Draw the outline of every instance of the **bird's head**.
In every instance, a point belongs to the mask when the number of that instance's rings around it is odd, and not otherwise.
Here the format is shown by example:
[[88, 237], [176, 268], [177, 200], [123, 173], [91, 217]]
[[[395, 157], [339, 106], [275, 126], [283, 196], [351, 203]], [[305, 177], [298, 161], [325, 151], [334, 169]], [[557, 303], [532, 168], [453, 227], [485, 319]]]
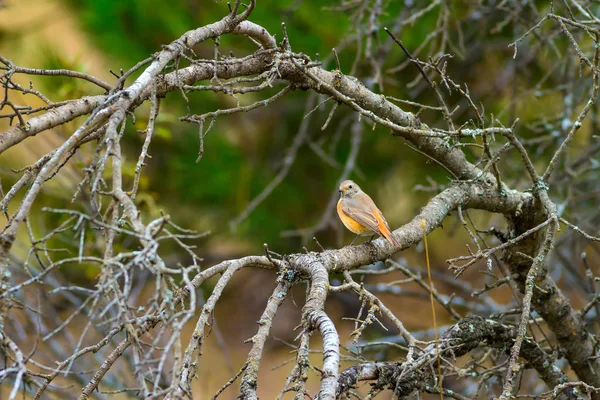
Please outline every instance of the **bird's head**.
[[339, 187], [339, 193], [340, 191], [342, 197], [348, 197], [348, 198], [352, 197], [356, 194], [361, 190], [359, 186], [354, 182], [351, 180], [347, 180], [343, 182], [342, 182]]

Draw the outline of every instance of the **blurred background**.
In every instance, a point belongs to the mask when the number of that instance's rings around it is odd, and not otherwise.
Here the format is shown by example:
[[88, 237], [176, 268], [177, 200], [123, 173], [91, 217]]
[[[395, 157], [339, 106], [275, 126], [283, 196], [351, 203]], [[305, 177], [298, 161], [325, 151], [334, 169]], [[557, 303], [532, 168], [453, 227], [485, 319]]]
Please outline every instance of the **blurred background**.
[[[356, 117], [341, 106], [323, 131], [332, 103], [315, 107], [326, 99], [297, 90], [264, 109], [219, 118], [204, 140], [204, 156], [198, 164], [198, 127], [178, 120], [189, 112], [199, 114], [236, 105], [233, 97], [209, 92], [189, 93], [189, 104], [176, 91], [164, 98], [137, 200], [149, 217], [167, 213], [179, 226], [211, 234], [194, 242], [196, 254], [204, 259], [203, 268], [229, 258], [264, 253], [263, 243], [281, 254], [319, 249], [312, 236], [326, 249], [349, 244], [353, 237], [331, 214], [331, 199], [353, 147], [352, 128]], [[458, 83], [467, 85], [473, 99], [482, 105], [486, 119], [492, 115], [507, 126], [520, 117], [519, 133], [541, 167], [569, 128], [580, 100], [587, 96], [587, 86], [577, 87], [576, 81], [560, 86], [562, 76], [579, 66], [565, 39], [555, 39], [555, 50], [570, 55], [558, 66], [552, 49], [541, 46], [540, 36], [521, 44], [517, 59], [508, 45], [538, 20], [544, 6], [521, 9], [519, 18], [509, 19], [511, 11], [464, 1], [448, 1], [452, 24], [446, 27], [447, 38], [437, 34], [441, 13], [437, 6], [397, 31], [393, 28], [425, 6], [412, 1], [385, 1], [378, 24], [373, 25], [348, 2], [313, 0], [260, 0], [250, 19], [281, 39], [281, 22], [285, 22], [293, 50], [324, 61], [326, 69], [337, 69], [331, 49], [337, 47], [342, 72], [356, 76], [371, 90], [401, 99], [437, 106], [431, 91], [401, 50], [390, 42], [382, 27], [394, 30], [407, 48], [423, 59], [449, 52], [448, 74]], [[65, 68], [88, 73], [114, 83], [113, 73], [129, 69], [187, 31], [219, 19], [227, 12], [226, 2], [183, 0], [160, 2], [152, 0], [55, 0], [5, 1], [0, 9], [0, 54], [23, 67], [52, 69]], [[384, 129], [363, 123], [355, 166], [350, 176], [375, 200], [393, 229], [411, 220], [421, 207], [452, 179], [445, 170]], [[272, 272], [241, 271], [220, 301], [198, 381], [203, 398], [209, 398], [243, 363], [250, 345], [242, 342], [255, 333], [257, 321], [275, 284]], [[286, 301], [275, 322], [272, 339], [259, 382], [259, 394], [271, 399], [278, 392], [290, 369], [285, 366], [270, 370], [294, 355], [285, 343], [294, 343], [305, 291], [299, 287], [294, 292], [295, 301]], [[467, 298], [472, 286], [482, 285], [486, 277], [475, 267], [461, 278], [464, 282], [453, 282], [446, 270], [445, 259], [465, 254], [468, 237], [455, 217], [429, 237], [432, 263], [444, 294], [458, 293]], [[80, 152], [45, 189], [30, 218], [37, 234], [55, 225], [57, 216], [40, 211], [42, 206], [66, 208], [94, 153], [91, 148]], [[6, 190], [19, 176], [11, 171], [32, 164], [71, 134], [79, 120], [29, 139], [0, 156], [2, 187]], [[408, 297], [382, 296], [410, 330], [425, 330], [431, 327], [427, 293], [406, 286]], [[22, 85], [31, 85], [55, 102], [103, 92], [87, 82], [59, 77], [20, 77]], [[123, 140], [127, 178], [131, 180], [144, 137], [135, 130], [145, 128], [149, 109], [147, 104], [136, 111], [136, 125], [130, 124]], [[340, 324], [342, 343], [347, 342], [355, 322], [340, 319], [356, 316], [361, 301], [342, 293], [328, 302], [328, 310]], [[308, 131], [282, 181], [244, 218], [248, 205], [279, 175], [303, 123]], [[504, 182], [520, 191], [528, 188], [516, 152], [507, 152], [501, 164]], [[243, 56], [255, 48], [244, 37], [226, 36], [219, 43], [220, 52]], [[67, 267], [63, 272], [71, 281], [92, 285], [99, 269], [93, 265]], [[575, 153], [596, 144], [593, 134], [598, 121], [596, 109], [576, 140]], [[443, 91], [450, 107], [461, 106], [453, 115], [457, 127], [474, 117], [456, 92]], [[189, 264], [189, 254], [168, 245], [161, 250], [169, 264]], [[500, 218], [472, 211], [470, 215], [482, 229], [503, 228]], [[425, 264], [420, 245], [401, 254], [404, 261], [419, 271]], [[419, 118], [429, 126], [446, 127], [438, 111], [424, 110]], [[212, 58], [214, 42], [195, 47], [197, 55]], [[240, 95], [241, 105], [265, 98], [265, 92]], [[500, 289], [491, 297], [500, 303], [509, 301], [511, 293]], [[381, 57], [382, 79], [377, 78], [371, 60]], [[375, 325], [365, 335], [377, 338], [388, 333]], [[25, 239], [13, 250], [16, 258], [27, 254]], [[476, 163], [481, 151], [464, 146], [467, 156]], [[588, 210], [596, 206], [594, 194], [580, 206]], [[12, 101], [39, 106], [33, 97], [23, 97]], [[440, 309], [441, 325], [452, 322]], [[406, 111], [419, 111], [419, 107], [401, 104]], [[558, 188], [554, 195], [569, 197]], [[214, 282], [209, 282], [204, 289], [206, 295]]]

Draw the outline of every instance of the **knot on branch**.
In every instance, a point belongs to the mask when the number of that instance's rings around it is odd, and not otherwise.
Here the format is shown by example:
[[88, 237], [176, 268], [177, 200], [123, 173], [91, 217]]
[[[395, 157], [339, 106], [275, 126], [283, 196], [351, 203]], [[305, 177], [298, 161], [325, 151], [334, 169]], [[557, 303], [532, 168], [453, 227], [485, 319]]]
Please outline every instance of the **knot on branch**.
[[369, 363], [356, 365], [345, 370], [341, 373], [338, 379], [338, 390], [335, 397], [337, 397], [351, 389], [356, 388], [358, 381], [368, 379], [370, 376], [377, 381], [371, 384], [375, 388], [382, 389], [388, 387], [392, 388], [397, 379], [397, 375], [399, 371], [400, 363]]

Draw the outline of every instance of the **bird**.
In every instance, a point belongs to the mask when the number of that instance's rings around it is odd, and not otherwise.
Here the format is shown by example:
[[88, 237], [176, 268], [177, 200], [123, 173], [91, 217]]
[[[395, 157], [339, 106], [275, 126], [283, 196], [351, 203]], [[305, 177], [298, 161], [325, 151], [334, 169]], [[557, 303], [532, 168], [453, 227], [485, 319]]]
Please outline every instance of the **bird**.
[[389, 226], [383, 215], [369, 195], [366, 194], [356, 183], [351, 180], [345, 180], [339, 185], [340, 198], [337, 204], [337, 210], [339, 217], [347, 229], [359, 236], [367, 236], [377, 234], [385, 239], [391, 244], [396, 247], [400, 247], [400, 243], [393, 236]]

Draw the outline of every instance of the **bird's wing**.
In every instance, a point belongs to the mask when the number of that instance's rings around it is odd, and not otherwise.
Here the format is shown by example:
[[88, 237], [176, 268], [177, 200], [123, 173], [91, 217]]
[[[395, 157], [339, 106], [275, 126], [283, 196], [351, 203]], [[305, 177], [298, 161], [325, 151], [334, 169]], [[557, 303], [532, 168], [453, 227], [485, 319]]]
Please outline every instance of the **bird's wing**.
[[379, 210], [376, 207], [372, 200], [367, 195], [361, 196], [356, 194], [355, 198], [349, 199], [345, 199], [342, 203], [342, 211], [357, 222], [375, 233], [380, 233], [379, 225], [379, 221], [376, 216]]
[[342, 203], [342, 211], [370, 230], [384, 237], [393, 245], [400, 248], [400, 243], [394, 238], [388, 224], [380, 210], [376, 206], [372, 199], [364, 193], [360, 193], [351, 199], [346, 199]]

